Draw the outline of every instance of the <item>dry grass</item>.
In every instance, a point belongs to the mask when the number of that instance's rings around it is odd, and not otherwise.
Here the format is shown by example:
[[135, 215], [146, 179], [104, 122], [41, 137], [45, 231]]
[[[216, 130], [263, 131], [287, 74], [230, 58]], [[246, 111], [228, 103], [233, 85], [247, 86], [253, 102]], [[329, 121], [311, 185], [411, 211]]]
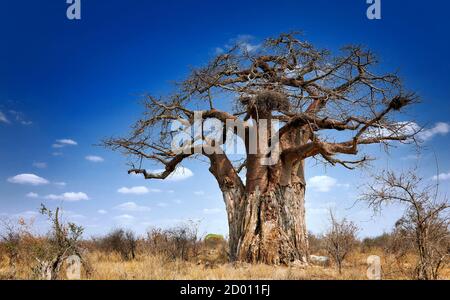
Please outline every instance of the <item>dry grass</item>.
[[[93, 279], [152, 279], [175, 280], [366, 280], [367, 265], [366, 261], [368, 255], [361, 253], [353, 253], [345, 264], [341, 275], [334, 266], [324, 267], [311, 265], [306, 267], [291, 267], [224, 263], [211, 268], [204, 265], [181, 261], [169, 262], [165, 262], [163, 258], [155, 256], [140, 256], [137, 260], [124, 262], [117, 257], [105, 257], [94, 262], [95, 273], [93, 275]], [[382, 260], [384, 279], [400, 279], [405, 280], [409, 279], [407, 271], [408, 263], [402, 266], [405, 270], [400, 270], [395, 260], [392, 258]], [[443, 279], [450, 279], [450, 267], [443, 271]], [[93, 254], [96, 256], [100, 254]]]
[[[177, 230], [167, 231], [156, 230], [151, 232], [147, 237], [136, 240], [135, 257], [122, 254], [122, 247], [117, 247], [116, 243], [110, 247], [105, 247], [102, 239], [80, 241], [77, 245], [82, 249], [81, 253], [88, 269], [81, 272], [81, 279], [96, 280], [256, 280], [367, 280], [367, 258], [372, 255], [378, 255], [381, 259], [383, 279], [408, 279], [412, 278], [414, 268], [417, 264], [417, 257], [411, 254], [402, 256], [401, 260], [385, 248], [386, 241], [373, 246], [366, 242], [355, 246], [354, 250], [348, 255], [343, 263], [341, 275], [333, 263], [329, 266], [271, 266], [260, 264], [228, 263], [227, 242], [222, 238], [209, 236], [204, 239], [198, 239], [195, 230], [190, 231], [180, 227]], [[19, 241], [10, 248], [6, 242], [0, 242], [0, 279], [38, 279], [43, 277], [36, 270], [37, 257], [47, 257], [41, 255], [47, 251], [48, 237], [34, 235], [25, 230], [21, 230]], [[324, 255], [323, 241], [317, 238], [310, 239], [312, 254]], [[441, 279], [450, 279], [450, 264], [441, 273]], [[65, 265], [63, 264], [58, 279], [66, 279]]]
[[[334, 266], [324, 267], [311, 265], [307, 267], [287, 267], [277, 266], [221, 263], [213, 265], [206, 263], [196, 263], [177, 260], [173, 261], [161, 256], [139, 254], [135, 260], [125, 260], [118, 254], [93, 251], [88, 256], [93, 268], [93, 273], [87, 278], [84, 274], [83, 279], [100, 280], [135, 280], [139, 279], [174, 280], [199, 280], [203, 279], [210, 280], [248, 280], [252, 279], [259, 280], [333, 280], [341, 279], [348, 280], [365, 280], [367, 267], [366, 260], [369, 254], [358, 252], [353, 252], [344, 264], [343, 273], [339, 274]], [[373, 250], [370, 254], [379, 255], [382, 259], [384, 279], [408, 279], [407, 267], [412, 264], [414, 257], [407, 257], [401, 266], [391, 257], [385, 258], [381, 250]], [[15, 278], [20, 279], [33, 278], [29, 266], [19, 264]], [[6, 278], [10, 272], [8, 259], [4, 256], [0, 262], [0, 278]], [[450, 279], [450, 268], [446, 268], [441, 276], [445, 279]]]

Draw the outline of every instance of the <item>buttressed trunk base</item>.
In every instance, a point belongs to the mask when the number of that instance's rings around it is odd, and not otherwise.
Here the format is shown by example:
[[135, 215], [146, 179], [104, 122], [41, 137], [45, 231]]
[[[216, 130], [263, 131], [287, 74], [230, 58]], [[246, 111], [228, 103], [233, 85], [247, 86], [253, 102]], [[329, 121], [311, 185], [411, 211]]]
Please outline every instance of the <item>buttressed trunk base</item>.
[[240, 206], [228, 211], [229, 225], [230, 254], [231, 259], [251, 263], [282, 264], [286, 265], [300, 261], [306, 263], [308, 255], [308, 245], [305, 218], [305, 208], [304, 203], [305, 187], [301, 184], [286, 186], [278, 186], [272, 190], [263, 194], [258, 191], [242, 195], [238, 195], [234, 192], [223, 192], [226, 198], [239, 196], [240, 200], [233, 203], [240, 203]]

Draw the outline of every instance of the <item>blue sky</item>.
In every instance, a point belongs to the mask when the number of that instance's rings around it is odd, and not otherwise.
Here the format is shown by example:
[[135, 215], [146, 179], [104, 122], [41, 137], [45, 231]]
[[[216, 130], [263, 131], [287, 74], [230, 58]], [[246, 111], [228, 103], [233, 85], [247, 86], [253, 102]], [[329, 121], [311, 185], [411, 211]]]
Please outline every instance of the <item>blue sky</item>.
[[[192, 172], [169, 181], [146, 181], [139, 177], [127, 175], [126, 158], [97, 146], [104, 137], [123, 135], [140, 115], [139, 95], [147, 91], [157, 95], [167, 93], [171, 88], [171, 81], [184, 79], [191, 66], [200, 66], [213, 56], [216, 50], [242, 35], [251, 36], [255, 45], [268, 36], [291, 30], [303, 30], [306, 39], [317, 46], [335, 51], [345, 44], [364, 44], [380, 56], [383, 70], [398, 70], [407, 87], [417, 92], [424, 101], [409, 112], [409, 117], [428, 128], [425, 146], [420, 163], [422, 175], [429, 180], [436, 174], [435, 154], [438, 159], [442, 194], [449, 193], [450, 165], [449, 155], [450, 91], [449, 59], [450, 47], [448, 10], [450, 5], [443, 1], [382, 1], [382, 20], [371, 21], [366, 18], [365, 0], [339, 1], [241, 1], [186, 1], [82, 0], [81, 21], [71, 21], [66, 18], [66, 4], [64, 0], [20, 1], [2, 0], [0, 4], [0, 28], [2, 43], [0, 49], [0, 217], [33, 217], [41, 202], [51, 207], [64, 206], [66, 218], [85, 225], [87, 236], [103, 233], [116, 226], [130, 227], [141, 233], [150, 226], [171, 226], [189, 219], [200, 220], [200, 232], [227, 233], [226, 217], [220, 190], [204, 163], [188, 162], [183, 166]], [[307, 200], [307, 220], [310, 230], [319, 232], [326, 228], [328, 206], [335, 207], [339, 214], [355, 221], [362, 228], [361, 235], [374, 235], [390, 229], [401, 213], [401, 207], [389, 207], [379, 216], [375, 216], [362, 204], [353, 205], [359, 194], [358, 188], [367, 178], [367, 172], [321, 167], [310, 163], [306, 173], [310, 181]], [[376, 145], [367, 150], [380, 159], [372, 165], [372, 172], [381, 168], [406, 169], [417, 162], [412, 147], [399, 146], [386, 156]], [[45, 223], [37, 217], [35, 226], [44, 228]], [[18, 175], [31, 174], [39, 177]]]

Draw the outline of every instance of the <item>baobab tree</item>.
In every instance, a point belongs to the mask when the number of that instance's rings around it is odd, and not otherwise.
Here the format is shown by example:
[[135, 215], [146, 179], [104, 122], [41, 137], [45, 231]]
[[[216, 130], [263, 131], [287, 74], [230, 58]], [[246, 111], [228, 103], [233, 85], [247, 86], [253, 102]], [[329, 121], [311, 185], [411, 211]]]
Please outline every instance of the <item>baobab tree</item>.
[[[347, 46], [337, 55], [332, 55], [329, 51], [316, 49], [295, 33], [287, 33], [267, 40], [256, 48], [239, 42], [211, 60], [205, 67], [194, 69], [185, 81], [178, 83], [174, 92], [166, 97], [144, 96], [145, 113], [134, 126], [130, 136], [123, 138], [111, 138], [104, 141], [105, 146], [122, 152], [130, 158], [129, 173], [140, 174], [146, 179], [165, 179], [175, 171], [182, 162], [190, 158], [205, 158], [210, 166], [209, 170], [216, 180], [222, 192], [228, 216], [230, 256], [232, 260], [273, 264], [288, 264], [295, 261], [308, 261], [307, 229], [305, 223], [305, 160], [313, 158], [332, 165], [353, 169], [368, 161], [368, 157], [360, 153], [361, 145], [396, 142], [409, 142], [415, 128], [412, 123], [395, 121], [395, 114], [416, 101], [416, 95], [404, 91], [400, 79], [394, 74], [376, 74], [377, 61], [373, 53], [358, 46]], [[221, 139], [214, 139], [204, 134], [189, 136], [189, 140], [182, 143], [174, 142], [179, 132], [173, 125], [175, 121], [194, 130], [213, 119], [223, 123]], [[221, 149], [237, 135], [246, 147], [242, 159], [236, 160]], [[141, 165], [152, 161], [164, 166], [162, 172], [150, 172]], [[255, 133], [254, 128], [266, 129]], [[272, 125], [277, 120], [278, 126]]]

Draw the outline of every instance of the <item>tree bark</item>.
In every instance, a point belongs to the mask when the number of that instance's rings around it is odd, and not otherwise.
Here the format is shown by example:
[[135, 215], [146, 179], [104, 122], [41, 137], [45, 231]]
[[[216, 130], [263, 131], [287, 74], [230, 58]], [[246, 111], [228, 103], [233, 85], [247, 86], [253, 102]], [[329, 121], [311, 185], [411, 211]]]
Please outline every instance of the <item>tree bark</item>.
[[308, 252], [308, 245], [305, 218], [305, 186], [298, 183], [287, 186], [277, 186], [269, 192], [262, 193], [257, 190], [247, 194], [237, 190], [229, 190], [224, 192], [224, 197], [227, 204], [232, 197], [234, 203], [241, 203], [239, 207], [228, 208], [229, 236], [230, 255], [231, 259], [250, 263], [282, 264], [287, 265], [296, 261], [307, 262]]

